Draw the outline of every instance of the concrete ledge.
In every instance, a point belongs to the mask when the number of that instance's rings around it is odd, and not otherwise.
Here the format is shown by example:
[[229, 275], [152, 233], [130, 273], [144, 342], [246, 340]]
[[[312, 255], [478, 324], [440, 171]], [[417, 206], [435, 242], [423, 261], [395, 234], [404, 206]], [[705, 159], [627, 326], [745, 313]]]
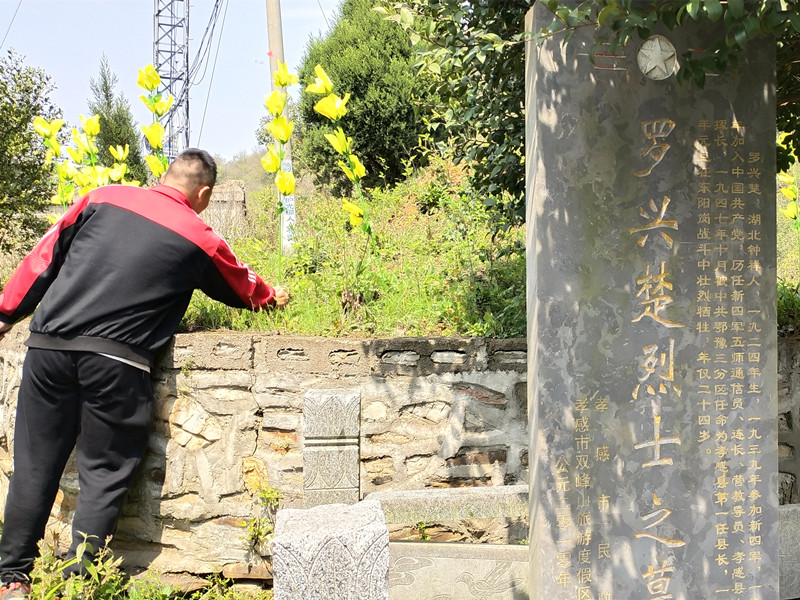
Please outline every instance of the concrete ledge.
[[474, 487], [470, 488], [429, 488], [418, 490], [375, 492], [366, 495], [367, 498], [380, 500], [388, 524], [407, 524], [412, 525], [421, 521], [428, 523], [437, 523], [476, 519], [509, 518], [528, 518], [528, 485]]

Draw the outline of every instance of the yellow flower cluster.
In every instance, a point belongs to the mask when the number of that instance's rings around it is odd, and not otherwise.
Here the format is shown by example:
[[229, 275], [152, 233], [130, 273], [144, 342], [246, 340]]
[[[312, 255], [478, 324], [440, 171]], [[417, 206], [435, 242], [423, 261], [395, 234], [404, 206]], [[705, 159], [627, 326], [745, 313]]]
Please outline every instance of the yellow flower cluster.
[[149, 93], [140, 95], [139, 98], [153, 115], [153, 122], [149, 125], [140, 127], [154, 153], [145, 157], [145, 162], [155, 178], [159, 179], [166, 171], [168, 167], [168, 161], [163, 150], [165, 130], [159, 119], [168, 113], [174, 102], [172, 94], [165, 98], [162, 93], [156, 93], [156, 90], [161, 83], [161, 79], [153, 65], [149, 64], [138, 72], [137, 85]]
[[[268, 172], [275, 173], [275, 184], [281, 196], [288, 196], [294, 193], [296, 182], [294, 175], [290, 172], [282, 171], [282, 164], [285, 157], [285, 146], [291, 138], [293, 131], [294, 123], [286, 118], [283, 113], [286, 108], [288, 96], [284, 89], [299, 82], [297, 75], [289, 73], [287, 63], [279, 63], [278, 68], [273, 75], [273, 83], [276, 88], [282, 88], [272, 92], [265, 100], [265, 106], [272, 118], [266, 128], [276, 142], [268, 146], [266, 154], [261, 158], [262, 167]], [[279, 213], [282, 209], [282, 205], [279, 200]]]
[[71, 203], [76, 195], [83, 195], [96, 188], [111, 183], [120, 183], [132, 185], [139, 185], [134, 181], [124, 181], [128, 166], [124, 163], [129, 151], [129, 147], [113, 146], [108, 149], [117, 162], [111, 167], [100, 165], [96, 137], [100, 131], [99, 114], [88, 118], [80, 114], [81, 128], [72, 128], [71, 133], [72, 146], [66, 148], [67, 159], [62, 159], [62, 150], [58, 135], [65, 122], [61, 119], [47, 120], [40, 116], [35, 117], [33, 121], [34, 130], [44, 139], [44, 143], [47, 148], [46, 161], [55, 161], [59, 180], [56, 193], [51, 199], [52, 203], [61, 205], [65, 208]]
[[[339, 122], [347, 113], [346, 105], [351, 96], [347, 92], [342, 98], [332, 92], [334, 87], [329, 77], [321, 65], [315, 65], [315, 81], [306, 87], [307, 92], [324, 95], [324, 97], [315, 103], [314, 110], [334, 123]], [[360, 181], [366, 174], [366, 169], [356, 154], [352, 153], [352, 138], [347, 137], [342, 127], [338, 126], [334, 133], [325, 134], [326, 139], [337, 153], [345, 158], [337, 163], [350, 181], [356, 184], [357, 193], [361, 196]], [[363, 209], [358, 204], [344, 199], [342, 207], [344, 211], [348, 213], [350, 222], [354, 227], [363, 226], [367, 234], [371, 231]]]

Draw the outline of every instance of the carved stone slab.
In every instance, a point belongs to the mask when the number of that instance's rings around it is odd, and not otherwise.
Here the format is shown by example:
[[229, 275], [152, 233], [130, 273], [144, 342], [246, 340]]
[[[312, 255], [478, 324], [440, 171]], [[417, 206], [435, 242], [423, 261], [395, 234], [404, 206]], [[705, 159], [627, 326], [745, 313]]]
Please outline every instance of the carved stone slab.
[[529, 599], [528, 569], [529, 551], [528, 546], [409, 542], [391, 542], [389, 546], [390, 559], [389, 576], [390, 600], [397, 600], [525, 600]]
[[389, 533], [378, 500], [366, 500], [352, 505], [334, 504], [304, 509], [283, 509], [277, 513], [273, 550], [274, 600], [388, 600]]
[[304, 506], [308, 507], [331, 503], [353, 503], [359, 501], [359, 467], [360, 391], [350, 389], [312, 389], [305, 394], [303, 411], [304, 457], [303, 483], [304, 493]]

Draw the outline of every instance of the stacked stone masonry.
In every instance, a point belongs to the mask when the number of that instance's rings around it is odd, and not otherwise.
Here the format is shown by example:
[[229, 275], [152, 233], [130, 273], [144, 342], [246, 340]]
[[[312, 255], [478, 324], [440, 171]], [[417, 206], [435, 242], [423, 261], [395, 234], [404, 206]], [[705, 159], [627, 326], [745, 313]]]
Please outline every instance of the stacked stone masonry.
[[[228, 578], [272, 578], [269, 544], [250, 542], [246, 524], [263, 513], [257, 499], [259, 491], [271, 487], [283, 494], [282, 507], [300, 508], [307, 505], [304, 496], [304, 407], [309, 391], [330, 390], [360, 401], [358, 496], [376, 492], [527, 484], [526, 341], [449, 338], [360, 340], [301, 338], [246, 334], [209, 333], [178, 336], [155, 374], [157, 401], [153, 436], [141, 473], [130, 493], [114, 544], [130, 568], [151, 566], [163, 572], [221, 573]], [[779, 374], [781, 503], [797, 503], [800, 435], [793, 425], [800, 420], [800, 343], [779, 340]], [[18, 326], [0, 342], [0, 500], [3, 506], [12, 465], [10, 451], [13, 440], [14, 408], [24, 354], [25, 326]], [[411, 523], [389, 523], [392, 539], [420, 539], [513, 543], [527, 535], [525, 519], [516, 518], [424, 524], [424, 532]], [[65, 544], [78, 487], [74, 464], [68, 465], [49, 526], [50, 537]]]
[[[356, 398], [360, 415], [356, 444], [355, 482], [360, 496], [373, 492], [527, 483], [526, 341], [445, 338], [365, 340], [298, 338], [265, 335], [212, 333], [178, 336], [154, 375], [157, 400], [154, 430], [140, 476], [129, 495], [114, 545], [130, 568], [149, 566], [164, 572], [216, 573], [233, 578], [271, 578], [270, 545], [248, 540], [247, 524], [262, 514], [257, 493], [269, 487], [282, 493], [281, 507], [300, 508], [314, 504], [304, 497], [310, 483], [304, 479], [308, 450], [305, 434], [330, 436], [305, 426], [304, 409], [326, 399], [326, 389], [337, 398]], [[17, 326], [0, 344], [0, 503], [4, 503], [11, 467], [10, 450], [13, 440], [14, 407], [24, 353], [25, 326]], [[501, 519], [479, 519], [448, 524], [427, 523], [431, 539], [508, 542], [508, 524]], [[49, 527], [50, 536], [65, 544], [77, 489], [76, 473], [72, 463], [67, 469]], [[392, 524], [392, 539], [419, 539], [420, 531], [412, 524]], [[515, 518], [514, 537], [526, 537], [524, 521]], [[349, 444], [352, 432], [342, 430]]]

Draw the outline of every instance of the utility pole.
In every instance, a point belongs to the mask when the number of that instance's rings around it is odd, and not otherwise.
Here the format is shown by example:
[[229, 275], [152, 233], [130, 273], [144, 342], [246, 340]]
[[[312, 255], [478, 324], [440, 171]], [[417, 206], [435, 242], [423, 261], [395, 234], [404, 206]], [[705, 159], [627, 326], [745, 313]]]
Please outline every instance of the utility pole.
[[[269, 48], [271, 88], [274, 92], [277, 88], [274, 83], [273, 79], [279, 63], [285, 63], [283, 41], [281, 15], [280, 0], [266, 0], [268, 42]], [[291, 253], [294, 243], [294, 227], [296, 220], [295, 198], [293, 194], [281, 198], [283, 209], [281, 213], [281, 248], [284, 253]], [[280, 168], [285, 172], [292, 173], [291, 139], [284, 146], [285, 155]]]

